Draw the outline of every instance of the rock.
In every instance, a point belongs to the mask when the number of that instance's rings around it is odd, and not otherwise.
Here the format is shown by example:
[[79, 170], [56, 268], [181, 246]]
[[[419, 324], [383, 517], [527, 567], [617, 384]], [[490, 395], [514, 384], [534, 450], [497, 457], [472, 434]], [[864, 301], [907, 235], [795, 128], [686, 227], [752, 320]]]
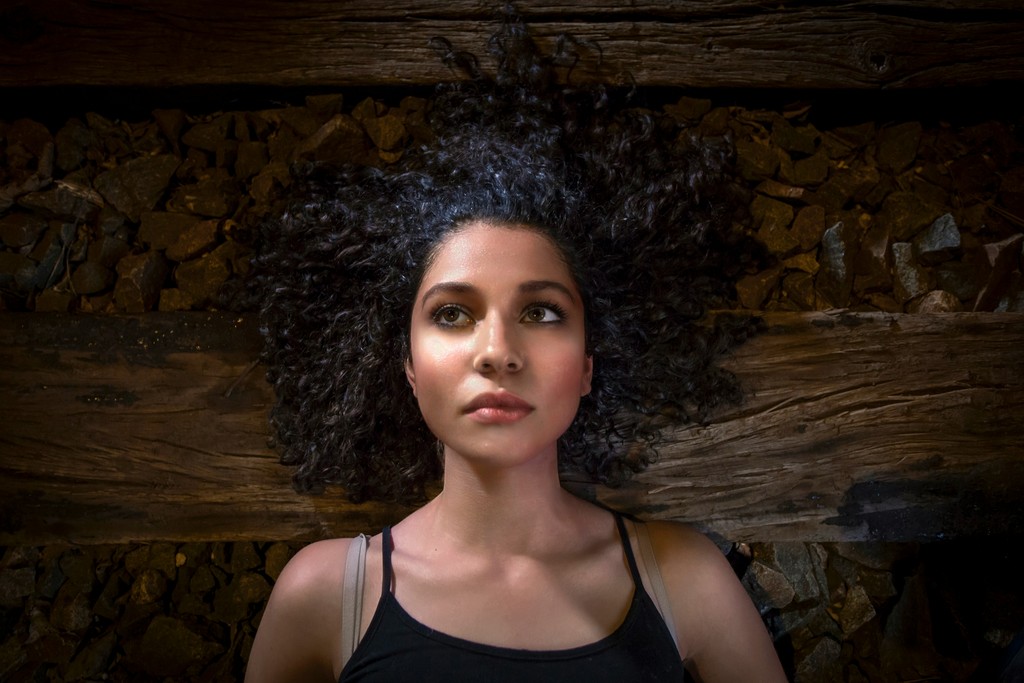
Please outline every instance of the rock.
[[905, 242], [896, 242], [892, 246], [894, 281], [894, 294], [902, 304], [926, 293], [932, 286], [930, 274], [917, 264], [912, 244]]
[[216, 591], [213, 602], [214, 608], [212, 618], [227, 624], [232, 624], [246, 618], [266, 600], [270, 593], [271, 586], [263, 576], [252, 572], [243, 572], [234, 576], [228, 585], [222, 587]]
[[174, 261], [184, 261], [192, 259], [215, 248], [219, 231], [219, 220], [204, 220], [193, 224], [184, 230], [172, 244], [167, 247], [165, 253], [168, 258]]
[[247, 141], [239, 144], [234, 165], [235, 176], [240, 180], [247, 180], [258, 174], [269, 162], [269, 156], [266, 143], [257, 141]]
[[0, 607], [19, 607], [24, 599], [35, 591], [36, 567], [21, 567], [19, 568], [8, 568], [0, 569]]
[[190, 581], [189, 587], [191, 592], [200, 596], [204, 596], [213, 590], [217, 587], [217, 582], [214, 576], [208, 567], [201, 566], [197, 568]]
[[924, 202], [917, 194], [910, 192], [892, 192], [883, 202], [881, 211], [876, 218], [877, 222], [888, 227], [895, 241], [906, 241], [934, 222], [942, 213], [941, 208]]
[[815, 289], [813, 276], [805, 272], [794, 272], [785, 276], [782, 283], [782, 291], [783, 299], [792, 302], [798, 310], [819, 310], [818, 299]]
[[154, 249], [165, 249], [176, 242], [190, 228], [197, 223], [200, 219], [195, 216], [185, 213], [159, 212], [146, 212], [141, 215], [141, 224], [138, 234], [138, 240]]
[[737, 156], [736, 167], [741, 176], [747, 180], [760, 180], [772, 178], [779, 164], [779, 158], [771, 147], [765, 141], [748, 139], [737, 141], [735, 146]]
[[772, 143], [790, 153], [798, 153], [805, 156], [813, 155], [817, 150], [817, 140], [820, 134], [811, 126], [794, 127], [784, 117], [778, 117], [772, 122]]
[[162, 312], [181, 311], [190, 310], [194, 307], [202, 303], [191, 294], [178, 288], [165, 288], [161, 290], [157, 306], [157, 310]]
[[936, 267], [933, 272], [938, 288], [951, 293], [962, 302], [968, 301], [972, 304], [983, 286], [985, 274], [978, 272], [977, 268], [970, 264], [959, 262], [946, 262]]
[[47, 222], [41, 217], [33, 213], [15, 212], [0, 217], [0, 243], [9, 248], [18, 248], [32, 245], [40, 238], [47, 228]]
[[21, 168], [28, 165], [32, 159], [38, 160], [47, 153], [47, 149], [52, 147], [53, 139], [47, 127], [41, 123], [27, 118], [15, 120], [6, 131], [6, 156], [7, 165], [13, 168]]
[[1020, 273], [1016, 272], [1011, 274], [1010, 282], [1005, 294], [995, 308], [995, 312], [1006, 312], [1017, 313], [1024, 312], [1024, 278]]
[[105, 619], [113, 621], [119, 617], [121, 612], [119, 600], [123, 593], [126, 585], [121, 572], [114, 572], [107, 580], [102, 591], [94, 603], [92, 609], [94, 614]]
[[934, 221], [930, 227], [916, 237], [913, 242], [918, 257], [925, 265], [933, 265], [952, 259], [961, 246], [960, 234], [952, 214], [945, 213]]
[[381, 117], [365, 119], [362, 123], [371, 140], [378, 149], [384, 151], [390, 151], [395, 150], [405, 143], [408, 134], [400, 116], [393, 114], [388, 114]]
[[33, 256], [38, 258], [38, 264], [33, 275], [27, 283], [30, 288], [38, 290], [46, 289], [58, 283], [63, 277], [68, 260], [68, 254], [76, 237], [76, 225], [69, 223], [51, 223], [50, 227], [42, 240], [33, 252]]
[[70, 118], [55, 136], [55, 162], [57, 167], [64, 172], [69, 172], [82, 166], [90, 156], [99, 157], [98, 151], [102, 145], [96, 133], [77, 118]]
[[825, 209], [819, 205], [803, 207], [796, 215], [790, 233], [797, 240], [801, 251], [808, 251], [818, 246], [825, 229]]
[[782, 270], [781, 266], [743, 277], [735, 285], [737, 296], [742, 307], [749, 310], [760, 310], [765, 301], [778, 283]]
[[367, 120], [379, 117], [384, 115], [386, 111], [386, 105], [376, 101], [372, 98], [368, 97], [360, 101], [352, 110], [352, 117], [363, 124]]
[[819, 261], [821, 267], [817, 275], [816, 282], [818, 289], [829, 301], [833, 307], [846, 307], [849, 303], [852, 288], [854, 259], [859, 246], [851, 229], [847, 228], [842, 221], [827, 229], [822, 237]]
[[181, 136], [181, 141], [188, 146], [215, 153], [227, 139], [233, 128], [234, 119], [232, 115], [226, 114], [219, 116], [208, 122], [198, 123], [193, 126]]
[[272, 580], [276, 581], [284, 567], [295, 553], [287, 543], [279, 542], [271, 545], [266, 551], [265, 566], [265, 572]]
[[109, 632], [100, 638], [91, 642], [83, 648], [71, 662], [62, 680], [69, 681], [75, 681], [85, 679], [104, 678], [116, 644], [116, 633]]
[[235, 182], [224, 169], [204, 172], [196, 183], [177, 187], [167, 205], [168, 210], [186, 212], [214, 218], [221, 218], [231, 216], [237, 204], [238, 192]]
[[231, 273], [226, 261], [211, 254], [207, 254], [201, 258], [180, 263], [175, 270], [174, 277], [178, 287], [197, 302], [204, 302], [215, 298], [224, 282], [228, 279]]
[[109, 269], [114, 268], [121, 259], [130, 253], [130, 246], [126, 241], [118, 237], [110, 235], [104, 235], [90, 244], [87, 254], [87, 261], [97, 266]]
[[0, 679], [8, 680], [8, 676], [22, 667], [28, 661], [28, 657], [24, 643], [24, 636], [22, 633], [12, 632], [5, 638], [0, 646]]
[[150, 551], [147, 563], [148, 568], [156, 570], [160, 572], [169, 579], [173, 581], [176, 575], [177, 568], [176, 557], [176, 546], [171, 543], [161, 542], [150, 545]]
[[344, 99], [342, 93], [327, 93], [323, 94], [306, 96], [304, 101], [306, 108], [321, 121], [326, 120], [335, 115], [341, 112], [344, 103]]
[[790, 257], [783, 262], [784, 267], [791, 270], [798, 270], [812, 275], [818, 272], [820, 266], [814, 254], [809, 252]]
[[304, 159], [335, 163], [355, 163], [366, 158], [369, 147], [367, 133], [357, 120], [350, 116], [340, 114], [331, 118], [312, 135], [296, 147], [294, 154], [296, 159]]
[[101, 292], [111, 287], [114, 281], [114, 272], [108, 268], [94, 261], [87, 261], [78, 266], [72, 274], [71, 283], [75, 292], [81, 295], [89, 295]]
[[1024, 216], [1024, 166], [1019, 166], [1003, 173], [998, 194], [998, 200], [1005, 210], [1016, 216]]
[[167, 189], [171, 178], [180, 163], [174, 155], [167, 154], [133, 159], [99, 175], [95, 181], [95, 187], [106, 200], [121, 212], [134, 221], [138, 221], [142, 213], [153, 210]]
[[867, 231], [861, 241], [861, 245], [854, 262], [854, 290], [860, 295], [877, 290], [890, 290], [892, 283], [892, 267], [890, 245], [890, 235], [887, 226], [879, 224], [873, 224]]
[[266, 206], [271, 204], [290, 187], [292, 180], [287, 164], [278, 162], [269, 164], [261, 170], [257, 177], [253, 179], [250, 188], [250, 194], [258, 206]]
[[772, 544], [775, 564], [784, 573], [794, 589], [795, 593], [794, 599], [800, 602], [814, 601], [823, 595], [827, 595], [828, 587], [823, 567], [809, 551], [807, 544], [800, 542], [777, 542]]
[[868, 622], [875, 618], [876, 612], [872, 603], [865, 589], [860, 585], [855, 585], [848, 592], [838, 616], [838, 621], [843, 631], [844, 636], [848, 637]]
[[130, 591], [130, 599], [133, 604], [140, 605], [147, 605], [161, 601], [168, 588], [167, 578], [162, 572], [147, 567], [139, 573], [132, 584]]
[[807, 189], [785, 184], [771, 179], [767, 179], [758, 184], [755, 190], [756, 193], [770, 197], [785, 200], [802, 200], [807, 194]]
[[962, 196], [966, 197], [987, 195], [996, 189], [1001, 181], [991, 159], [985, 154], [979, 152], [963, 156], [953, 161], [949, 168], [956, 191]]
[[755, 559], [747, 569], [742, 581], [752, 599], [762, 613], [770, 609], [782, 609], [791, 603], [795, 595], [795, 590], [782, 572]]
[[711, 100], [683, 96], [674, 104], [666, 104], [662, 109], [679, 123], [692, 123], [700, 120], [711, 108], [712, 103]]
[[706, 114], [702, 118], [697, 130], [698, 136], [716, 137], [724, 135], [730, 130], [730, 122], [732, 117], [729, 108], [723, 106], [713, 108]]
[[53, 288], [49, 288], [36, 296], [35, 301], [35, 312], [67, 313], [71, 311], [78, 297], [73, 292], [61, 289]]
[[130, 653], [126, 653], [132, 666], [151, 676], [159, 678], [181, 676], [187, 673], [196, 674], [201, 671], [218, 655], [224, 651], [223, 645], [208, 640], [188, 627], [184, 621], [162, 615], [158, 615], [153, 618], [140, 642]]
[[827, 634], [841, 637], [841, 632], [836, 623], [828, 614], [822, 604], [815, 604], [806, 608], [794, 607], [783, 610], [769, 620], [772, 637], [777, 641], [782, 638], [789, 638], [795, 650], [801, 650], [808, 649], [808, 644], [823, 635]]
[[941, 290], [932, 290], [927, 293], [920, 299], [911, 303], [909, 308], [909, 312], [914, 313], [934, 313], [957, 312], [962, 311], [963, 307], [960, 300], [951, 293]]
[[767, 197], [756, 196], [751, 205], [751, 213], [755, 223], [758, 227], [757, 237], [768, 249], [771, 253], [780, 257], [786, 256], [796, 251], [800, 245], [789, 229], [794, 216], [792, 207], [785, 203]]
[[912, 574], [904, 583], [902, 594], [886, 620], [880, 654], [882, 669], [897, 680], [925, 680], [942, 678], [933, 640], [931, 612], [924, 578]]
[[231, 557], [231, 572], [236, 574], [259, 567], [263, 564], [263, 562], [252, 543], [244, 542], [235, 542]]
[[37, 264], [27, 256], [12, 252], [0, 251], [0, 289], [22, 292], [26, 292], [31, 288], [35, 275]]
[[130, 313], [140, 313], [153, 309], [159, 298], [159, 294], [168, 273], [168, 267], [161, 253], [149, 251], [143, 254], [124, 257], [117, 266], [118, 279], [114, 290], [114, 300], [119, 308]]
[[50, 218], [84, 223], [92, 221], [104, 205], [103, 197], [91, 189], [73, 182], [57, 181], [51, 189], [40, 192], [31, 192], [19, 198], [18, 205], [24, 208], [41, 213]]
[[877, 159], [882, 166], [897, 174], [909, 167], [914, 162], [921, 139], [922, 127], [919, 122], [910, 122], [884, 128], [878, 133], [878, 148]]
[[843, 680], [840, 656], [841, 652], [841, 645], [830, 637], [823, 637], [818, 639], [808, 653], [804, 655], [796, 665], [795, 681], [799, 683], [832, 683]]
[[810, 203], [822, 206], [829, 212], [837, 212], [843, 209], [853, 201], [862, 199], [879, 184], [879, 177], [878, 170], [873, 166], [860, 164], [843, 169], [838, 169], [807, 199]]
[[1020, 269], [1022, 257], [1022, 245], [1024, 245], [1024, 234], [1017, 234], [1000, 241], [984, 245], [984, 253], [991, 268], [988, 278], [975, 300], [972, 311], [993, 311], [1000, 300], [1006, 294], [1012, 271]]
[[780, 171], [780, 179], [784, 182], [803, 187], [816, 187], [827, 179], [830, 168], [830, 161], [825, 151], [821, 150], [811, 157], [794, 162], [791, 169], [784, 174]]
[[82, 632], [90, 626], [92, 619], [91, 603], [89, 593], [82, 591], [70, 581], [63, 585], [56, 598], [51, 609], [50, 620], [54, 627], [65, 632]]
[[186, 123], [186, 116], [185, 112], [179, 109], [157, 109], [152, 111], [152, 115], [156, 122], [159, 130], [176, 151], [178, 149], [181, 133]]

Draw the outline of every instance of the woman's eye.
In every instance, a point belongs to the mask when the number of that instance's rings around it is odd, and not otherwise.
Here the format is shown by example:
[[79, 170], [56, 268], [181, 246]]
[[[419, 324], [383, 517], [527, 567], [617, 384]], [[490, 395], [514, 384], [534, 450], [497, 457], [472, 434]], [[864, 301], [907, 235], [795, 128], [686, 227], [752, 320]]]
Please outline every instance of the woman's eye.
[[533, 323], [549, 323], [560, 322], [563, 318], [559, 311], [552, 307], [546, 306], [534, 306], [527, 309], [524, 315], [524, 320]]
[[472, 321], [466, 312], [455, 306], [444, 306], [435, 312], [433, 316], [434, 321], [439, 324], [445, 326], [461, 326], [470, 324]]

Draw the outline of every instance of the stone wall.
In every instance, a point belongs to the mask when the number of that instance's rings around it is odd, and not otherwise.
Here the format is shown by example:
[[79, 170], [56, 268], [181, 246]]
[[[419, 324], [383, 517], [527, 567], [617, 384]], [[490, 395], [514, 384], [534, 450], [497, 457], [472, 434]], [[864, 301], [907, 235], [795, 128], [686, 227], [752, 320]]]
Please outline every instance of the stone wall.
[[[430, 139], [424, 120], [430, 101], [409, 94], [383, 100], [326, 93], [285, 105], [195, 113], [165, 108], [126, 122], [111, 112], [76, 114], [52, 126], [27, 117], [0, 122], [0, 290], [3, 309], [99, 313], [251, 307], [243, 285], [257, 224], [288, 195], [291, 163], [302, 159], [384, 165], [396, 162], [410, 146]], [[759, 271], [745, 273], [737, 285], [737, 307], [774, 310], [854, 309], [914, 312], [1024, 310], [1021, 263], [1024, 234], [1024, 140], [1020, 118], [931, 123], [934, 114], [911, 110], [898, 119], [839, 121], [827, 103], [769, 108], [734, 105], [676, 94], [652, 104], [656, 114], [735, 140], [737, 179], [750, 191], [750, 228], [769, 252]], [[262, 606], [280, 569], [297, 548], [285, 543], [158, 544], [125, 546], [5, 548], [0, 566], [0, 679], [14, 681], [69, 680], [240, 680]], [[776, 544], [733, 547], [730, 556], [767, 621], [789, 672], [798, 681], [966, 680], [1021, 629], [1024, 612], [1012, 575], [1002, 572], [1016, 540], [930, 545], [854, 544]]]

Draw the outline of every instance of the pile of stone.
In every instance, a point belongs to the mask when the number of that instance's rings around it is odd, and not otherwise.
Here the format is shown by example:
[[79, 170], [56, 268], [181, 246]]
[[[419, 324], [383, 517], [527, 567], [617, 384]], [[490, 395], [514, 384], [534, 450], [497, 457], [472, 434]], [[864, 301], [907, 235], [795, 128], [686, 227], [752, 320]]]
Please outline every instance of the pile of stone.
[[150, 120], [129, 124], [91, 113], [70, 120], [53, 134], [42, 124], [27, 118], [0, 125], [0, 204], [0, 282], [4, 306], [10, 310], [120, 312], [168, 311], [239, 307], [239, 283], [249, 268], [253, 228], [275, 207], [291, 183], [289, 168], [293, 162], [308, 160], [379, 165], [398, 161], [409, 144], [430, 134], [424, 120], [426, 100], [409, 96], [393, 109], [367, 98], [347, 113], [341, 113], [342, 95], [307, 97], [305, 105], [192, 118], [179, 110], [156, 110]]
[[70, 547], [8, 548], [0, 561], [0, 679], [11, 682], [49, 680], [72, 681], [241, 681], [260, 615], [275, 579], [298, 547], [283, 543], [263, 544], [237, 542]]
[[744, 548], [749, 559], [742, 582], [760, 609], [793, 680], [805, 683], [904, 681], [976, 681], [981, 667], [996, 666], [1024, 623], [1024, 606], [1008, 554], [1012, 551], [991, 539], [922, 546], [914, 543], [773, 543]]
[[[180, 110], [158, 110], [142, 123], [124, 123], [92, 113], [70, 120], [53, 133], [29, 118], [0, 124], [0, 288], [5, 308], [16, 310], [119, 312], [244, 307], [238, 282], [247, 272], [255, 226], [287, 193], [293, 161], [316, 160], [382, 166], [399, 160], [410, 145], [429, 140], [428, 101], [408, 96], [392, 107], [368, 98], [344, 112], [342, 95], [309, 96], [303, 106], [191, 116]], [[712, 102], [684, 97], [659, 111], [709, 136], [730, 135], [735, 142], [737, 179], [751, 189], [750, 228], [772, 256], [761, 271], [746, 274], [737, 285], [737, 303], [747, 309], [788, 310], [852, 309], [915, 312], [1024, 310], [1021, 257], [1024, 240], [1024, 144], [1012, 125], [991, 121], [957, 129], [941, 125], [926, 129], [915, 121], [880, 126], [872, 123], [818, 130], [808, 106], [783, 112], [712, 106]]]

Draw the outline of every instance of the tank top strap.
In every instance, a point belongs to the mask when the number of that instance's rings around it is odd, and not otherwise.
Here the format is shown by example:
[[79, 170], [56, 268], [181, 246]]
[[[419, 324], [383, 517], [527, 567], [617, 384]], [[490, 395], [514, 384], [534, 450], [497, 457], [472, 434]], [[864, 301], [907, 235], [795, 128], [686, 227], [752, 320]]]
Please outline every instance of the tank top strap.
[[631, 545], [627, 529], [625, 525], [623, 516], [617, 513], [613, 513], [630, 571], [632, 577], [635, 585], [638, 589], [642, 589], [642, 580]]
[[382, 530], [382, 565], [383, 569], [382, 586], [382, 596], [390, 592], [392, 585], [392, 566], [391, 559], [392, 547], [391, 526], [385, 526]]

